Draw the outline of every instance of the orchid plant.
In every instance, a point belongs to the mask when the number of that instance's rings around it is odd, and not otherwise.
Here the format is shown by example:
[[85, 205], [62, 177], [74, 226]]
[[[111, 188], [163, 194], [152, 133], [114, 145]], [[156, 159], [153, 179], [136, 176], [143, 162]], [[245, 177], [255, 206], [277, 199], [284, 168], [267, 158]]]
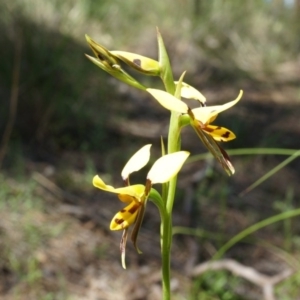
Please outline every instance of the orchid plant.
[[[210, 124], [216, 120], [218, 114], [234, 106], [241, 99], [243, 92], [241, 91], [235, 100], [222, 105], [206, 106], [206, 98], [196, 89], [183, 81], [185, 71], [178, 81], [174, 81], [170, 63], [161, 34], [157, 32], [159, 55], [158, 61], [133, 53], [122, 51], [110, 51], [87, 36], [86, 39], [96, 57], [86, 56], [90, 61], [117, 79], [136, 88], [143, 90], [150, 95], [164, 108], [170, 111], [170, 123], [166, 150], [162, 141], [162, 156], [156, 160], [147, 175], [145, 184], [138, 184], [130, 185], [129, 174], [138, 171], [149, 162], [151, 145], [145, 145], [132, 156], [121, 172], [125, 187], [116, 188], [106, 184], [97, 174], [93, 180], [94, 186], [100, 189], [117, 195], [120, 200], [128, 205], [119, 211], [112, 219], [110, 226], [110, 230], [123, 230], [120, 246], [122, 267], [126, 269], [125, 258], [125, 251], [129, 227], [133, 226], [131, 239], [138, 253], [142, 253], [137, 246], [137, 237], [142, 223], [148, 199], [152, 201], [158, 206], [161, 218], [161, 233], [162, 274], [163, 300], [171, 299], [170, 282], [170, 253], [172, 242], [172, 213], [175, 196], [178, 173], [189, 156], [189, 152], [181, 150], [181, 130], [184, 126], [191, 125], [202, 142], [229, 175], [233, 175], [235, 170], [226, 151], [222, 148], [219, 142], [226, 142], [235, 138], [235, 134], [226, 128]], [[135, 79], [122, 68], [123, 63], [145, 75], [160, 77], [166, 90], [160, 90], [146, 87]], [[191, 109], [181, 98], [191, 99], [199, 103], [199, 107]], [[162, 184], [161, 193], [153, 188], [153, 184]]]

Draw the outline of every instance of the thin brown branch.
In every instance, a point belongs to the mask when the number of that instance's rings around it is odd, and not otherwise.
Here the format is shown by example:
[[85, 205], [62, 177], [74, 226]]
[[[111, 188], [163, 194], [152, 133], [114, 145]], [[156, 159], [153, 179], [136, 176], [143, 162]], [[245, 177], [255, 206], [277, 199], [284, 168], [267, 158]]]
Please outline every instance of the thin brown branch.
[[7, 151], [9, 141], [14, 124], [16, 115], [17, 109], [19, 90], [20, 67], [21, 65], [21, 48], [22, 50], [21, 34], [15, 34], [15, 42], [14, 61], [12, 77], [12, 84], [10, 101], [9, 114], [7, 123], [3, 133], [0, 151], [0, 169]]
[[80, 198], [75, 195], [69, 193], [65, 191], [59, 187], [53, 182], [51, 181], [46, 177], [40, 173], [36, 172], [34, 172], [32, 177], [33, 177], [34, 180], [47, 190], [53, 195], [59, 199], [65, 199], [70, 202], [73, 203], [78, 203], [80, 200]]
[[263, 295], [265, 300], [275, 300], [274, 291], [274, 286], [285, 279], [291, 276], [295, 272], [291, 269], [287, 269], [280, 273], [276, 275], [272, 276], [268, 276], [261, 273], [254, 269], [254, 268], [243, 265], [234, 260], [230, 259], [226, 259], [222, 260], [202, 263], [194, 268], [192, 272], [192, 276], [196, 277], [202, 274], [207, 271], [212, 270], [219, 270], [223, 269], [227, 270], [231, 272], [235, 275], [243, 278], [262, 288]]

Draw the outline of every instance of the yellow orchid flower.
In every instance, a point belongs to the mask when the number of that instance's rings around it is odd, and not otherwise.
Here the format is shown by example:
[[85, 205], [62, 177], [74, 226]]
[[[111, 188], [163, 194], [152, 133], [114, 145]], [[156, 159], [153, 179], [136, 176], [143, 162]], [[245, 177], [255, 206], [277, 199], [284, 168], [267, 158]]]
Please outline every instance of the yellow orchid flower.
[[158, 62], [154, 60], [144, 56], [138, 54], [122, 51], [110, 51], [103, 46], [97, 43], [93, 40], [86, 34], [86, 39], [94, 54], [96, 58], [86, 55], [86, 57], [96, 65], [114, 77], [128, 84], [140, 89], [145, 90], [146, 88], [131, 76], [127, 72], [122, 69], [121, 65], [121, 61], [138, 71], [146, 75], [158, 76], [160, 73], [160, 67]]
[[94, 54], [96, 58], [90, 56], [86, 54], [87, 58], [96, 65], [117, 79], [137, 88], [143, 90], [147, 89], [146, 88], [126, 72], [122, 68], [119, 61], [118, 57], [113, 54], [107, 49], [94, 41], [86, 34], [86, 39]]
[[[133, 231], [132, 240], [138, 252], [140, 252], [136, 245], [137, 234], [141, 225], [145, 209], [145, 206], [153, 184], [167, 182], [178, 173], [189, 154], [189, 152], [183, 151], [165, 155], [161, 157], [154, 163], [147, 176], [145, 185], [140, 184], [130, 185], [124, 187], [118, 188], [105, 184], [103, 180], [97, 175], [93, 179], [93, 185], [98, 188], [105, 191], [117, 194], [121, 202], [130, 203], [114, 216], [110, 224], [110, 229], [114, 231], [117, 230], [123, 230], [123, 233], [120, 245], [122, 265], [125, 269], [125, 251], [128, 232], [128, 227], [135, 224]], [[150, 156], [150, 151], [151, 145], [145, 145], [133, 155], [123, 169], [121, 175], [125, 183], [129, 185], [129, 175], [133, 172], [138, 171], [148, 163]]]
[[190, 109], [187, 104], [168, 93], [164, 91], [155, 89], [147, 89], [148, 92], [164, 107], [169, 110], [189, 115], [191, 124], [194, 129], [204, 144], [220, 163], [227, 173], [231, 176], [235, 171], [226, 152], [216, 141], [228, 142], [236, 137], [234, 133], [228, 129], [220, 126], [210, 125], [210, 123], [214, 121], [219, 113], [235, 105], [241, 98], [243, 94], [242, 90], [236, 99], [223, 105], [209, 106], [201, 107]]

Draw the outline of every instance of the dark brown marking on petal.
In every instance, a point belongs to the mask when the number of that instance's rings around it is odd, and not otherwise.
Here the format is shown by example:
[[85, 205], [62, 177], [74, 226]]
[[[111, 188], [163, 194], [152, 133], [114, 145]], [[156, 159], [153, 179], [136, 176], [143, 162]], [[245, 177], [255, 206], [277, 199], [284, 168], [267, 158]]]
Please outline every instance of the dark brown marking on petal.
[[146, 181], [145, 192], [144, 192], [146, 196], [146, 198], [149, 194], [152, 187], [152, 183], [150, 179], [147, 179]]
[[223, 135], [222, 133], [222, 137], [227, 138], [229, 138], [231, 133], [228, 131], [226, 131]]
[[215, 128], [215, 130], [219, 130], [223, 128], [219, 126]]
[[141, 67], [141, 60], [139, 59], [134, 59], [133, 62], [135, 64], [140, 67]]
[[199, 126], [201, 130], [206, 130], [206, 125], [204, 124], [199, 120], [195, 120], [195, 125], [198, 125]]
[[113, 221], [115, 221], [115, 223], [119, 225], [123, 223], [124, 221], [124, 219], [117, 219], [117, 218]]
[[204, 126], [202, 126], [203, 130], [205, 130], [207, 132], [211, 132], [215, 131], [215, 129]]
[[195, 120], [195, 117], [190, 107], [188, 107], [188, 111], [187, 112], [191, 119], [194, 120]]
[[106, 59], [102, 54], [98, 53], [97, 56], [101, 61], [106, 61]]
[[139, 204], [135, 204], [132, 208], [127, 211], [132, 214], [133, 214], [137, 211], [140, 206]]
[[124, 213], [126, 212], [126, 209], [123, 209], [119, 212]]

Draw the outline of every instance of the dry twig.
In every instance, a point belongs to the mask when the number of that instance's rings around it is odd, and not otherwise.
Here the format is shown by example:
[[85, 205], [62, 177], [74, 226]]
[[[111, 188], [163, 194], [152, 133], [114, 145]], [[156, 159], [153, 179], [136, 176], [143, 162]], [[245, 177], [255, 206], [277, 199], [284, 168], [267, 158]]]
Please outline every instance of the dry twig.
[[287, 269], [276, 275], [272, 276], [268, 276], [263, 274], [259, 272], [253, 268], [243, 265], [234, 260], [230, 259], [226, 259], [222, 260], [202, 263], [194, 268], [191, 275], [195, 277], [200, 275], [209, 270], [216, 270], [225, 269], [233, 273], [234, 275], [239, 276], [249, 281], [262, 288], [263, 294], [265, 300], [275, 300], [274, 291], [274, 286], [285, 279], [292, 275], [295, 272], [291, 269]]
[[21, 39], [21, 35], [19, 31], [15, 35], [15, 44], [14, 63], [12, 77], [12, 84], [10, 102], [9, 115], [7, 123], [2, 137], [2, 141], [0, 151], [0, 168], [7, 151], [9, 141], [14, 124], [17, 111], [18, 98], [19, 92], [19, 82], [21, 62], [21, 50], [22, 46]]
[[63, 190], [59, 187], [53, 182], [51, 181], [46, 177], [40, 173], [36, 172], [34, 172], [32, 177], [33, 177], [34, 180], [47, 190], [53, 195], [59, 199], [65, 199], [70, 202], [73, 203], [78, 203], [80, 200], [80, 198], [75, 195], [69, 193]]

